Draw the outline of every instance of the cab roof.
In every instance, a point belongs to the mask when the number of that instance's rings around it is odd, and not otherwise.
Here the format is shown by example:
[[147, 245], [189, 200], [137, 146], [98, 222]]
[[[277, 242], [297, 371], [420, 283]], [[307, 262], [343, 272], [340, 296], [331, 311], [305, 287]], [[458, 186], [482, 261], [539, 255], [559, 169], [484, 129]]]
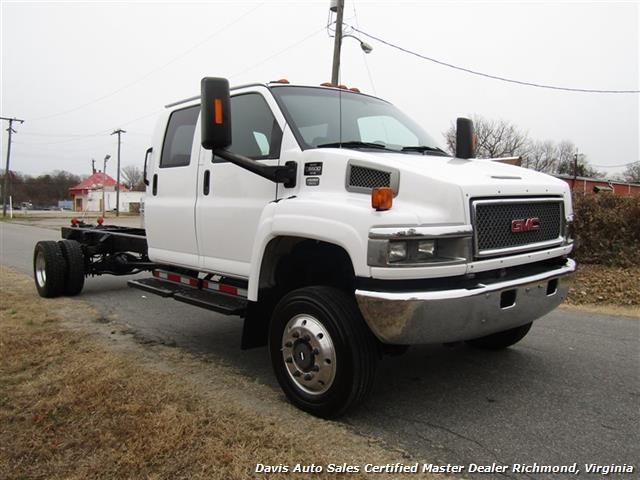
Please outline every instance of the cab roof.
[[[329, 90], [336, 90], [348, 93], [367, 96], [380, 100], [385, 101], [385, 100], [375, 96], [364, 93], [341, 86], [330, 86], [325, 84], [319, 85], [310, 85], [285, 83], [281, 80], [275, 81], [264, 83], [253, 83], [243, 84], [231, 87], [230, 86], [230, 91], [238, 90], [249, 87], [264, 87], [270, 89], [276, 88], [299, 87], [313, 88]], [[184, 99], [165, 105], [165, 108], [169, 108], [198, 100], [200, 99], [200, 95], [195, 96]]]

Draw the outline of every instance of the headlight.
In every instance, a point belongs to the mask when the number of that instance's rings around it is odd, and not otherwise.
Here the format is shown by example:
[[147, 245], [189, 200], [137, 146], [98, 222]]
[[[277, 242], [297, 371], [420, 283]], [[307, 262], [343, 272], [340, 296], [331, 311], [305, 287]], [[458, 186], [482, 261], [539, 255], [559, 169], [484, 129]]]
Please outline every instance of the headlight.
[[472, 247], [471, 236], [466, 237], [451, 237], [435, 239], [397, 239], [392, 240], [378, 239], [369, 239], [367, 260], [368, 266], [395, 267], [400, 267], [454, 264], [464, 263], [472, 257]]
[[407, 242], [403, 241], [391, 241], [389, 243], [388, 256], [389, 262], [396, 262], [401, 261], [406, 259], [407, 255]]
[[433, 258], [435, 254], [436, 246], [436, 240], [422, 240], [417, 242], [417, 252], [416, 259], [420, 261], [427, 261]]

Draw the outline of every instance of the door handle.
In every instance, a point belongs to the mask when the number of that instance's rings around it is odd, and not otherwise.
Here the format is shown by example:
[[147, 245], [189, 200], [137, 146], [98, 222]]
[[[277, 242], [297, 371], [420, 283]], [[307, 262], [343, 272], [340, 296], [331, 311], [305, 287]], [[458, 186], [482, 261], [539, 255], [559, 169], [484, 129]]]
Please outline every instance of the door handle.
[[203, 193], [204, 195], [208, 195], [210, 191], [210, 170], [206, 170], [204, 173], [203, 188]]
[[158, 183], [158, 175], [156, 174], [154, 174], [152, 184], [152, 193], [154, 196], [157, 195]]
[[146, 186], [150, 185], [149, 184], [149, 181], [147, 177], [147, 163], [149, 155], [152, 153], [153, 149], [151, 146], [150, 148], [148, 148], [145, 154], [144, 160], [143, 181]]

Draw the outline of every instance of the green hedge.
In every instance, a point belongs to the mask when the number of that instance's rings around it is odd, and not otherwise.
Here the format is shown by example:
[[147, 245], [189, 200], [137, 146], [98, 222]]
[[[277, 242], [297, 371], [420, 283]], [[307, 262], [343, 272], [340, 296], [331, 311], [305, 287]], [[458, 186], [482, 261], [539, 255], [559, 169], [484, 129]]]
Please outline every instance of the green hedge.
[[575, 218], [574, 222], [573, 235], [576, 242], [573, 255], [579, 262], [612, 266], [626, 267], [640, 265], [640, 195], [621, 197], [606, 192], [593, 195], [575, 195], [574, 200], [574, 210]]

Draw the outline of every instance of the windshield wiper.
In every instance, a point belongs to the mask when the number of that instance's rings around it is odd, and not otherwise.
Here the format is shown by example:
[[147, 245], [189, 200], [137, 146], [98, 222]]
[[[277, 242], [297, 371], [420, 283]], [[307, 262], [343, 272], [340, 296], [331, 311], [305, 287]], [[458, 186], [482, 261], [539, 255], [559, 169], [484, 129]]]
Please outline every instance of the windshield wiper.
[[377, 143], [357, 141], [344, 141], [342, 142], [336, 142], [328, 143], [317, 145], [317, 148], [350, 148], [354, 149], [363, 148], [370, 148], [386, 150], [393, 151], [397, 152], [398, 150], [391, 149], [384, 145]]
[[400, 150], [404, 152], [409, 152], [413, 151], [422, 153], [427, 155], [450, 156], [441, 149], [436, 147], [424, 146], [405, 146]]

